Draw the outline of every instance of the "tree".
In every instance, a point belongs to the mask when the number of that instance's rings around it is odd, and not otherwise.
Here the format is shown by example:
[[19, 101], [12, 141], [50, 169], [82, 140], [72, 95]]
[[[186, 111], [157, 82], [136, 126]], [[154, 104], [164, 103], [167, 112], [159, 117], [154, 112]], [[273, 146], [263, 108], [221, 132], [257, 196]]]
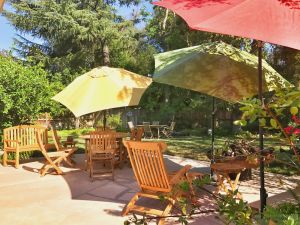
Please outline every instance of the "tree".
[[15, 61], [10, 57], [0, 56], [0, 126], [1, 132], [3, 128], [14, 125], [29, 123], [32, 119], [36, 119], [39, 114], [45, 112], [52, 112], [52, 114], [59, 113], [59, 106], [51, 98], [61, 86], [61, 84], [57, 83], [50, 84], [47, 79], [47, 75], [45, 71], [38, 66], [30, 67], [26, 67]]
[[11, 12], [5, 12], [6, 16], [13, 25], [23, 34], [29, 34], [42, 40], [44, 44], [38, 44], [28, 40], [23, 37], [19, 37], [17, 41], [18, 51], [22, 57], [34, 64], [43, 63], [44, 67], [49, 71], [53, 79], [61, 79], [64, 84], [67, 84], [77, 76], [90, 69], [102, 65], [109, 65], [115, 67], [121, 66], [126, 68], [131, 67], [138, 70], [143, 64], [137, 64], [138, 60], [133, 59], [140, 53], [139, 49], [141, 46], [151, 52], [146, 43], [142, 41], [143, 37], [134, 26], [133, 22], [123, 18], [117, 14], [114, 4], [118, 3], [124, 5], [136, 4], [140, 1], [129, 1], [125, 0], [117, 1], [109, 0], [105, 1], [93, 0], [87, 0], [83, 1], [75, 0], [57, 1], [51, 0], [46, 0], [28, 1], [12, 1], [15, 11]]
[[297, 86], [299, 86], [300, 72], [300, 54], [298, 50], [276, 45], [272, 45], [270, 49], [271, 50], [269, 56], [268, 55], [268, 60], [273, 67], [283, 76], [291, 82], [295, 84]]

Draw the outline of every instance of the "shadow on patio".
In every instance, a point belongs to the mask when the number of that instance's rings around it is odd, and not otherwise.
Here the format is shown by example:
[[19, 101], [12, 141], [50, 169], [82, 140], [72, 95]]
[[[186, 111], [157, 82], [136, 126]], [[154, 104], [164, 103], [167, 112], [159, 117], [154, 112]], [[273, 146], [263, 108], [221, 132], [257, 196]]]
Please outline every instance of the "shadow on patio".
[[[22, 162], [20, 169], [15, 169], [11, 166], [7, 167], [0, 166], [0, 191], [1, 195], [0, 204], [1, 209], [0, 213], [1, 219], [1, 223], [6, 224], [99, 224], [117, 225], [122, 224], [127, 217], [121, 217], [121, 212], [124, 206], [138, 190], [138, 186], [134, 177], [133, 170], [126, 165], [121, 169], [116, 169], [115, 177], [115, 181], [107, 179], [96, 180], [91, 182], [86, 171], [84, 171], [84, 155], [80, 154], [75, 154], [75, 160], [77, 163], [76, 168], [69, 168], [61, 167], [65, 173], [65, 176], [49, 175], [43, 177], [39, 177], [38, 170], [42, 165], [40, 161]], [[165, 156], [165, 163], [169, 171], [178, 170], [182, 165], [189, 164], [193, 165], [193, 170], [205, 173], [210, 173], [209, 162], [203, 162], [171, 156]], [[248, 202], [256, 202], [259, 198], [259, 181], [257, 177], [257, 172], [254, 172], [254, 180], [242, 183], [239, 188]], [[299, 177], [291, 178], [288, 180], [282, 176], [286, 186], [279, 186], [276, 180], [273, 176], [268, 174], [266, 178], [266, 183], [270, 196], [284, 192], [288, 188], [293, 188]], [[215, 218], [216, 214], [204, 214], [196, 216], [194, 220], [189, 224], [223, 224], [221, 221]], [[202, 210], [213, 209], [216, 207], [214, 202], [209, 194], [201, 191], [199, 202]], [[160, 205], [161, 203], [145, 201], [146, 205], [153, 204]], [[175, 224], [173, 219], [165, 224]], [[208, 188], [213, 190], [213, 187]]]

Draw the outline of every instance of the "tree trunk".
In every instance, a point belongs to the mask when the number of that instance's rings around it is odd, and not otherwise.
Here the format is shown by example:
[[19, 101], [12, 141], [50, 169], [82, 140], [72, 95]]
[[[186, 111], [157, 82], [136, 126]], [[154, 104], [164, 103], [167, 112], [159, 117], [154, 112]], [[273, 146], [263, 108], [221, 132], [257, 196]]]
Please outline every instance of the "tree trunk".
[[94, 114], [94, 119], [93, 126], [95, 129], [98, 125], [98, 123], [101, 117], [101, 111], [96, 112]]
[[102, 51], [103, 55], [103, 65], [105, 66], [109, 66], [110, 64], [110, 57], [109, 48], [107, 44], [105, 42], [102, 49], [103, 53]]
[[78, 129], [79, 129], [80, 124], [80, 120], [79, 117], [76, 117], [75, 124], [75, 128]]
[[169, 10], [167, 9], [166, 8], [165, 15], [162, 26], [163, 31], [165, 31], [166, 27], [166, 25], [168, 17]]

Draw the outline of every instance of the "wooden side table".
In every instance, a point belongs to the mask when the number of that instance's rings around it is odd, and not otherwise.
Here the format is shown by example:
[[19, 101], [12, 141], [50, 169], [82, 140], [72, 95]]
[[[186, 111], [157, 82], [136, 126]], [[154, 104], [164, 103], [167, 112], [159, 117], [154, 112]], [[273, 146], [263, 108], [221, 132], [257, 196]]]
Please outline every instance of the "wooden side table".
[[[222, 163], [215, 163], [211, 165], [211, 168], [216, 175], [217, 177], [217, 188], [216, 193], [221, 193], [219, 192], [223, 191], [227, 194], [229, 193], [229, 189], [227, 188], [226, 183], [229, 184], [231, 191], [235, 191], [236, 190], [238, 185], [241, 172], [246, 169], [246, 166], [242, 164]], [[228, 175], [231, 173], [235, 173], [237, 174], [235, 180], [231, 180], [230, 176]], [[238, 198], [242, 199], [242, 194], [238, 191], [237, 196]]]

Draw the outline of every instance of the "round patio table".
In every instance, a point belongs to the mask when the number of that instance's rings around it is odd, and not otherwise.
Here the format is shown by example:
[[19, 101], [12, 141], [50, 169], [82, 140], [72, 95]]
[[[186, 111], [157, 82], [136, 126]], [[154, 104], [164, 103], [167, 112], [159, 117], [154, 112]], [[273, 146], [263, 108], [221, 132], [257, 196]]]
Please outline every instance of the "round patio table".
[[[234, 192], [237, 188], [238, 185], [241, 172], [245, 170], [247, 168], [246, 164], [238, 163], [235, 164], [231, 163], [215, 163], [211, 165], [211, 168], [216, 175], [217, 177], [217, 188], [216, 192], [217, 194], [223, 191], [227, 194], [229, 194], [229, 190], [227, 186], [226, 187], [226, 183], [229, 184], [230, 190]], [[236, 173], [236, 176], [234, 181], [229, 177], [231, 176], [228, 175], [232, 173]], [[242, 194], [238, 191], [237, 196], [238, 198], [242, 199]]]

